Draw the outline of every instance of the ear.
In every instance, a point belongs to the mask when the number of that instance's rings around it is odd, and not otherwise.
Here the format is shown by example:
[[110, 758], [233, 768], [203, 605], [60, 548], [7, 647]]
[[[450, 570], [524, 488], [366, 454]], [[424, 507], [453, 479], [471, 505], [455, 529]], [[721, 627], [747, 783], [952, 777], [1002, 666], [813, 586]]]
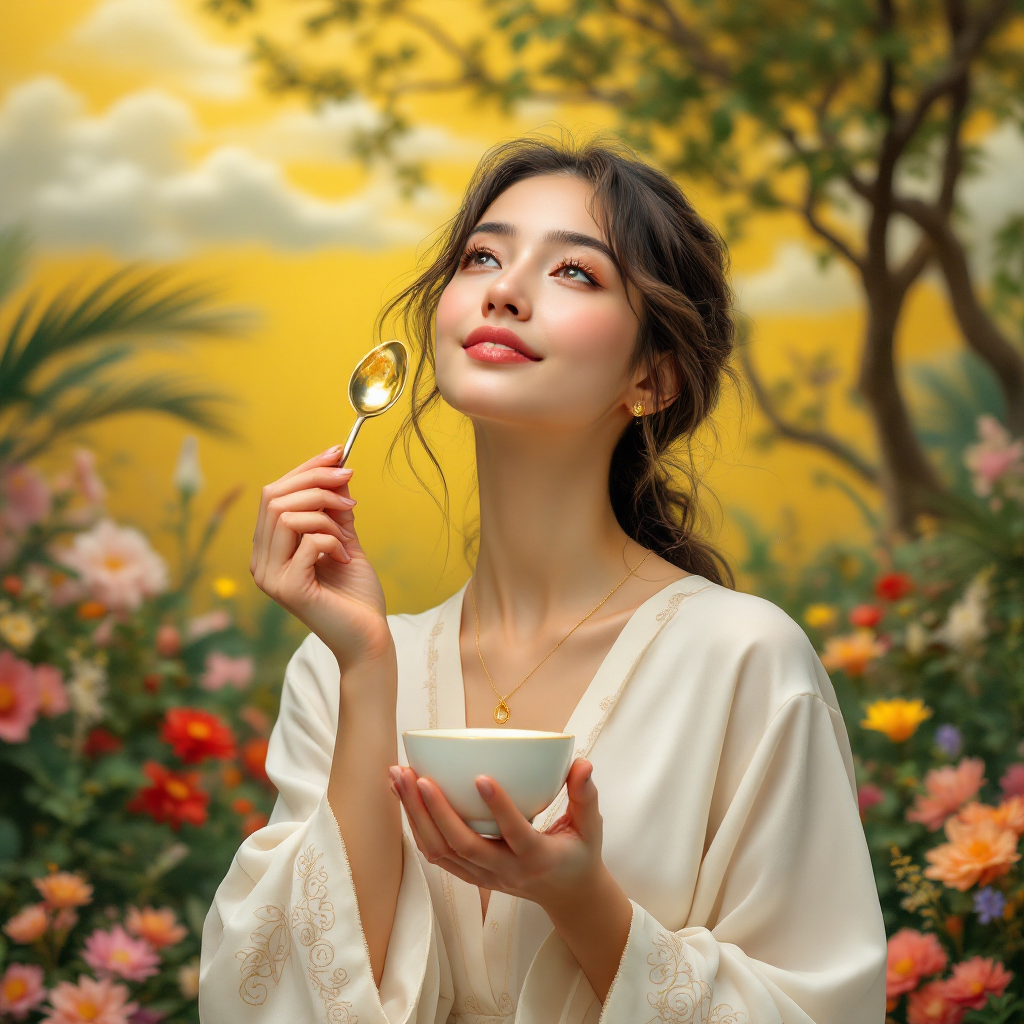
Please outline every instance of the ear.
[[662, 353], [658, 356], [654, 368], [640, 368], [637, 372], [637, 379], [627, 393], [627, 403], [630, 407], [630, 414], [635, 416], [634, 409], [637, 402], [642, 403], [645, 415], [660, 411], [676, 400], [681, 390], [676, 367], [669, 353]]

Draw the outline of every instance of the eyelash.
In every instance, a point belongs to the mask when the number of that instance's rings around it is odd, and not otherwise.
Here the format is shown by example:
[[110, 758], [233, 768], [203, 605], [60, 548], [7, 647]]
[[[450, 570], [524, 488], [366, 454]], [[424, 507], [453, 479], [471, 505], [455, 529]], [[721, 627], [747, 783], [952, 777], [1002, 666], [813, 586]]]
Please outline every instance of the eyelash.
[[[597, 276], [589, 266], [577, 258], [571, 258], [564, 260], [552, 273], [552, 277], [567, 269], [575, 269], [585, 275], [589, 280], [581, 283], [594, 288], [599, 287]], [[486, 255], [498, 261], [498, 256], [491, 250], [478, 244], [468, 249], [463, 255], [461, 262], [461, 269], [466, 269], [475, 257], [482, 255]]]

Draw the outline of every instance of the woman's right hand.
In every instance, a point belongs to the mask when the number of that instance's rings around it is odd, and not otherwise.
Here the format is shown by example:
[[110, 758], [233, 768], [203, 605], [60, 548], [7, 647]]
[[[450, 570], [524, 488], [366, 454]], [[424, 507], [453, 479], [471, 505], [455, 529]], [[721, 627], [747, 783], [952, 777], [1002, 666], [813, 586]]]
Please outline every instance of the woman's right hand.
[[383, 591], [378, 578], [360, 546], [354, 529], [353, 500], [348, 492], [353, 470], [336, 466], [342, 452], [339, 445], [311, 459], [263, 489], [254, 536], [250, 570], [258, 587], [312, 630], [334, 653], [342, 672], [359, 663], [373, 660], [384, 654], [391, 643]]

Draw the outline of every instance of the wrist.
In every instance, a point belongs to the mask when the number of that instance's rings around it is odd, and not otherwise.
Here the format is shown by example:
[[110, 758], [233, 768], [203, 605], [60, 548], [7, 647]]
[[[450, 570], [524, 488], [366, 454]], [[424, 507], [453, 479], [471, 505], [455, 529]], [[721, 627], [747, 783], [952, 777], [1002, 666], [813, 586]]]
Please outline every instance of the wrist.
[[543, 908], [559, 932], [582, 931], [595, 927], [607, 930], [628, 932], [632, 917], [632, 904], [612, 875], [603, 861], [599, 861], [590, 875], [578, 885], [574, 886], [569, 890], [562, 890], [543, 903]]
[[397, 659], [394, 644], [390, 643], [384, 652], [378, 656], [348, 663], [343, 668], [340, 660], [339, 709], [339, 730], [357, 724], [360, 729], [384, 728], [393, 742], [395, 735], [397, 692]]

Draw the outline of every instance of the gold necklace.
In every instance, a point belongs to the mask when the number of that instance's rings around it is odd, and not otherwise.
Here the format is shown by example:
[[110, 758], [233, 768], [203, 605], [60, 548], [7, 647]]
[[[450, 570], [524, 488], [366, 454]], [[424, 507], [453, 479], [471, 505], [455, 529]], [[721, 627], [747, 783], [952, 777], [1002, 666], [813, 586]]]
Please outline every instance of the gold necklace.
[[508, 723], [511, 713], [507, 701], [555, 652], [574, 632], [609, 600], [614, 594], [642, 565], [650, 553], [649, 549], [643, 557], [598, 604], [572, 627], [568, 632], [528, 674], [506, 695], [502, 696], [496, 687], [484, 661], [480, 645], [480, 626], [475, 594], [474, 579], [470, 584], [470, 594], [474, 611], [476, 648], [479, 660], [488, 681], [498, 701], [492, 714], [495, 723], [500, 726]]

